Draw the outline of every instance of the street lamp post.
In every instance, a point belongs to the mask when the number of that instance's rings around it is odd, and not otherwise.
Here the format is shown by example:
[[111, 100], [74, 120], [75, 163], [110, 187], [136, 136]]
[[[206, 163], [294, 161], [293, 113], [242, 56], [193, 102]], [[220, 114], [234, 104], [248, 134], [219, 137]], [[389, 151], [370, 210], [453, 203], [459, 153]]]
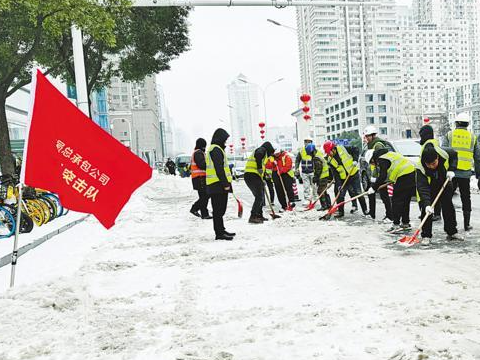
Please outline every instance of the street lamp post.
[[266, 125], [266, 132], [267, 130], [268, 123], [267, 119], [267, 115], [266, 98], [266, 92], [269, 87], [274, 84], [280, 82], [284, 80], [284, 78], [280, 78], [267, 84], [265, 87], [261, 87], [259, 84], [253, 83], [243, 79], [237, 79], [240, 81], [245, 83], [249, 83], [255, 85], [261, 90], [263, 99], [264, 111], [264, 121]]
[[[316, 130], [316, 118], [315, 114], [316, 110], [315, 99], [316, 99], [314, 86], [313, 67], [313, 58], [311, 54], [311, 44], [309, 36], [305, 36], [302, 42], [303, 46], [304, 60], [305, 58], [307, 72], [306, 79], [308, 76], [308, 83], [305, 90], [307, 92], [311, 95], [311, 102], [313, 126], [313, 137], [315, 141], [317, 137]], [[272, 19], [268, 19], [266, 20], [274, 25], [282, 27], [294, 32], [298, 35], [298, 29], [294, 27], [288, 26], [281, 23]], [[301, 7], [302, 15], [301, 17], [303, 25], [304, 18], [303, 13], [304, 9]], [[336, 19], [330, 22], [326, 25], [330, 25], [340, 20]]]

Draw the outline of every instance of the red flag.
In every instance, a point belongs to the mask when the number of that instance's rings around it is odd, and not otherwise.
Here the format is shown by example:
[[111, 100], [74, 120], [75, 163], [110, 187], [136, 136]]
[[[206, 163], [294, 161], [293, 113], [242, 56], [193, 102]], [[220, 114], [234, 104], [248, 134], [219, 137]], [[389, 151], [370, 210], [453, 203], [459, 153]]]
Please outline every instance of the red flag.
[[24, 180], [26, 185], [51, 191], [58, 194], [63, 205], [70, 210], [93, 214], [106, 228], [112, 227], [117, 216], [134, 191], [152, 176], [152, 170], [149, 165], [134, 154], [126, 147], [107, 133], [79, 110], [52, 85], [38, 69], [32, 83], [33, 93], [33, 101], [30, 113], [30, 123], [25, 154]]

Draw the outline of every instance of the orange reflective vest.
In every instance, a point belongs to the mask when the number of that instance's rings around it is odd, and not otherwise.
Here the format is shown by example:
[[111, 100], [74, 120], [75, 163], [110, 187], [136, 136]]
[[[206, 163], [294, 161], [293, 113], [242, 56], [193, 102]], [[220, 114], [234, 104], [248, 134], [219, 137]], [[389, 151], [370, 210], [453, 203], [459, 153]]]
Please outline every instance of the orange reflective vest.
[[194, 158], [195, 154], [197, 151], [201, 151], [201, 149], [196, 149], [193, 153], [191, 159], [191, 163], [190, 167], [192, 180], [193, 178], [202, 177], [206, 177], [206, 170], [201, 170], [196, 163]]

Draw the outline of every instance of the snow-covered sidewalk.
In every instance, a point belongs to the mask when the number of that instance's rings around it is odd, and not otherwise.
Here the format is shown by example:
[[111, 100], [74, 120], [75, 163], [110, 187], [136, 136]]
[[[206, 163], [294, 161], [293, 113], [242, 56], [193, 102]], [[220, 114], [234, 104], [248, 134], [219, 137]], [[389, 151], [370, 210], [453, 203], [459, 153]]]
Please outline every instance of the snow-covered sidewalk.
[[[245, 219], [235, 219], [235, 202], [230, 200], [226, 218], [227, 229], [238, 234], [233, 242], [215, 241], [211, 222], [193, 217], [188, 211], [196, 196], [188, 179], [160, 176], [153, 179], [135, 194], [111, 231], [103, 230], [93, 217], [19, 258], [16, 289], [6, 291], [11, 267], [0, 268], [0, 360], [22, 359], [255, 360], [363, 359], [396, 360], [439, 359], [480, 359], [480, 244], [478, 228], [461, 244], [442, 243], [427, 249], [406, 249], [394, 244], [395, 238], [384, 235], [380, 225], [366, 222], [359, 216], [347, 216], [345, 221], [320, 222], [316, 211], [283, 214], [283, 218], [260, 225], [247, 225], [249, 208], [245, 209]], [[435, 231], [441, 233], [440, 224], [435, 223]]]

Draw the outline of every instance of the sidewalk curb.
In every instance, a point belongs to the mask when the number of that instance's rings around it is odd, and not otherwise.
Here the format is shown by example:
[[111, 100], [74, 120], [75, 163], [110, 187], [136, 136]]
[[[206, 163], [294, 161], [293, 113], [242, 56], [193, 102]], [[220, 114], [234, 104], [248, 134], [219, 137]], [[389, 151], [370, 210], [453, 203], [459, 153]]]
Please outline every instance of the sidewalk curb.
[[[33, 249], [55, 236], [63, 232], [84, 221], [84, 220], [91, 215], [86, 215], [81, 218], [71, 222], [45, 235], [40, 238], [35, 240], [28, 244], [23, 246], [18, 249], [18, 257]], [[12, 253], [10, 253], [0, 258], [0, 268], [11, 263]]]

